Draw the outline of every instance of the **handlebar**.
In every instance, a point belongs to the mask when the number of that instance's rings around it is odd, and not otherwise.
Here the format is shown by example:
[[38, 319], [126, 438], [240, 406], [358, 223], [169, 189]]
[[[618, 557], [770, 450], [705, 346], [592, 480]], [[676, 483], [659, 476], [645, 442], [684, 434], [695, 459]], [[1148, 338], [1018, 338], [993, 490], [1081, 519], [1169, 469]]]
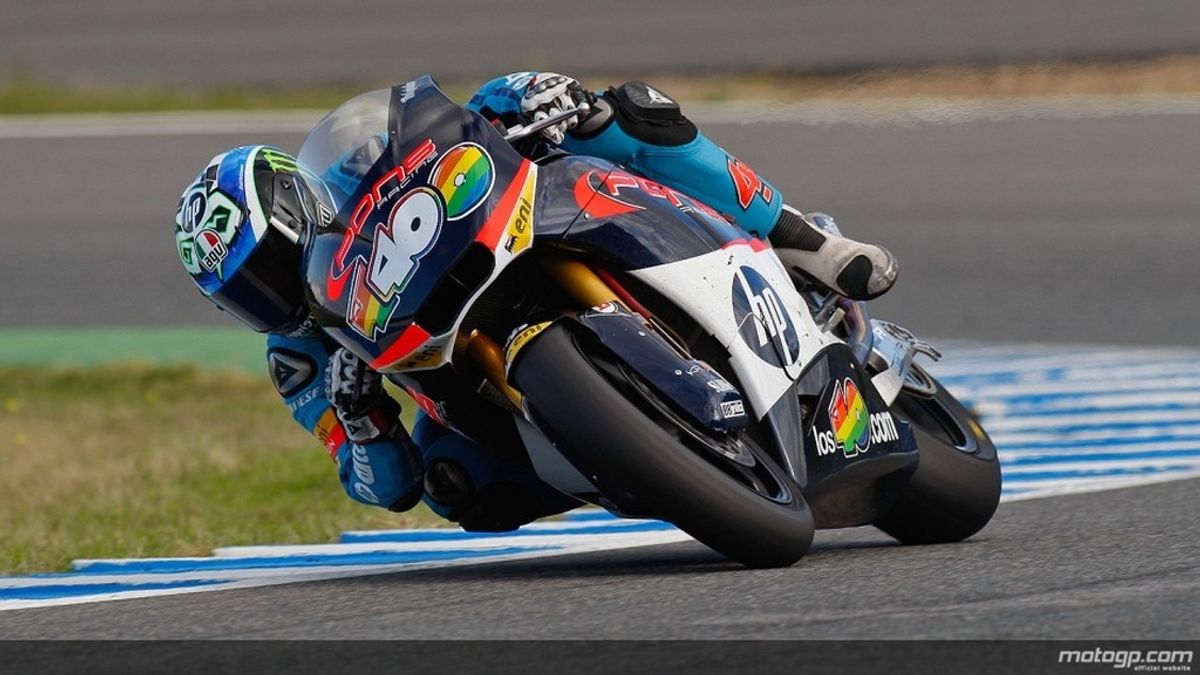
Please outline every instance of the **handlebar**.
[[584, 101], [579, 106], [524, 126], [518, 126], [510, 128], [503, 138], [510, 142], [524, 138], [577, 115], [582, 116], [590, 112], [590, 106]]

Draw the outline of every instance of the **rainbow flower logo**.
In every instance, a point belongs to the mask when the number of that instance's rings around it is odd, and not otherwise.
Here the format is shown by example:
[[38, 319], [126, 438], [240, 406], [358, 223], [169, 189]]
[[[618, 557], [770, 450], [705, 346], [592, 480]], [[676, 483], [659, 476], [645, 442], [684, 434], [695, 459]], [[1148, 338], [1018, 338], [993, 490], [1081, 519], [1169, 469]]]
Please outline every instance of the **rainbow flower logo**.
[[464, 217], [482, 204], [492, 189], [495, 178], [495, 174], [491, 159], [485, 150], [477, 144], [466, 142], [449, 149], [438, 162], [431, 174], [430, 184], [442, 195], [446, 204], [446, 216], [448, 220], [454, 220]]
[[869, 428], [869, 413], [860, 391], [852, 379], [847, 378], [842, 382], [837, 383], [828, 410], [830, 422], [836, 441], [847, 457], [853, 457], [861, 451], [866, 450], [870, 443]]

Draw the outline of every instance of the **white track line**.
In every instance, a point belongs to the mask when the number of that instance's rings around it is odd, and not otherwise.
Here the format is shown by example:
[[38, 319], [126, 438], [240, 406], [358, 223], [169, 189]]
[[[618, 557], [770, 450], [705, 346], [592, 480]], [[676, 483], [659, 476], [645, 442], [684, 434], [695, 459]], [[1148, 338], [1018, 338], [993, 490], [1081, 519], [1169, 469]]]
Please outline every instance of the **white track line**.
[[994, 429], [997, 433], [1020, 430], [1041, 429], [1059, 427], [1097, 427], [1101, 428], [1121, 424], [1134, 424], [1145, 426], [1167, 423], [1200, 423], [1200, 409], [1186, 410], [1175, 410], [1166, 409], [1159, 411], [1142, 411], [1121, 413], [1103, 410], [1067, 415], [1019, 416], [990, 420], [988, 429]]
[[[1200, 115], [1200, 95], [1135, 95], [1131, 96], [1072, 96], [968, 100], [939, 98], [866, 99], [861, 101], [815, 100], [793, 103], [752, 101], [686, 104], [687, 115], [699, 124], [726, 124], [747, 125], [770, 124], [885, 126], [903, 127], [1035, 119], [1069, 120], [1176, 115]], [[236, 111], [94, 114], [19, 115], [0, 117], [0, 139], [205, 135], [216, 134], [307, 133], [326, 111], [297, 110], [293, 111]]]
[[999, 451], [1002, 461], [1009, 458], [1018, 462], [1023, 458], [1036, 457], [1069, 457], [1073, 455], [1102, 454], [1149, 453], [1177, 451], [1200, 451], [1200, 437], [1177, 441], [1158, 440], [1150, 442], [1139, 442], [1108, 444], [1101, 444], [1038, 448], [1015, 448], [1007, 447]]
[[61, 114], [0, 117], [0, 139], [56, 139], [102, 137], [210, 135], [216, 134], [307, 133], [320, 119], [323, 113], [309, 110], [296, 111], [229, 111], [108, 114]]
[[1146, 441], [1188, 439], [1200, 437], [1200, 425], [1182, 425], [1180, 426], [1148, 426], [1113, 429], [1105, 429], [1101, 428], [1067, 432], [1051, 429], [1042, 429], [1008, 433], [990, 433], [991, 438], [1001, 448], [1010, 445], [1036, 443], [1040, 444], [1061, 443], [1065, 445], [1073, 443], [1092, 442], [1102, 442], [1110, 439], [1119, 441], [1140, 440]]
[[[110, 574], [96, 575], [81, 575], [75, 585], [114, 583], [128, 578], [130, 585], [186, 581], [217, 581], [211, 585], [149, 590], [132, 590], [98, 594], [35, 600], [0, 600], [0, 611], [206, 592], [375, 575], [417, 570], [536, 558], [544, 558], [592, 551], [609, 550], [674, 543], [690, 539], [687, 535], [677, 530], [631, 534], [593, 535], [577, 538], [558, 550], [526, 552], [482, 557], [384, 565], [311, 567], [235, 570], [118, 576]], [[64, 585], [65, 578], [26, 577], [9, 579], [0, 578], [0, 592], [7, 588], [32, 588]]]

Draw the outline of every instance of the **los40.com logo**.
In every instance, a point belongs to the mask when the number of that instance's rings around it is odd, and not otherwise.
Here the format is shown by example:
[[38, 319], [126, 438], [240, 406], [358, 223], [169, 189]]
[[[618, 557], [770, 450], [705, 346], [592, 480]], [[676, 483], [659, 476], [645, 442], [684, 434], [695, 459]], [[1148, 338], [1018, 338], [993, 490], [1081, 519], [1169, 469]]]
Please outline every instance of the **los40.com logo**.
[[848, 378], [836, 383], [827, 411], [830, 427], [828, 431], [814, 432], [818, 456], [828, 456], [840, 451], [849, 459], [866, 452], [872, 444], [899, 440], [899, 433], [891, 412], [870, 413], [865, 400], [852, 378]]

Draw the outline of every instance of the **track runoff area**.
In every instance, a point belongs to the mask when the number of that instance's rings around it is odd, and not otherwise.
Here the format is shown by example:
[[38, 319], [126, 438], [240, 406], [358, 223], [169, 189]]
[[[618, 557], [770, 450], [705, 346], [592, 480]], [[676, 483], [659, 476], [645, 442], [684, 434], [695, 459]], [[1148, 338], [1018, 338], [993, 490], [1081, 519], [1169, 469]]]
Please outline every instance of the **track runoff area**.
[[[944, 346], [945, 358], [929, 368], [953, 392], [976, 411], [998, 447], [1003, 467], [1003, 502], [1117, 488], [1200, 476], [1200, 350], [950, 343]], [[394, 530], [345, 532], [336, 544], [233, 547], [217, 549], [211, 557], [75, 560], [71, 572], [0, 578], [0, 610], [6, 610], [282, 584], [661, 544], [688, 540], [687, 535], [665, 522], [619, 519], [596, 509], [580, 509], [558, 520], [535, 523], [508, 534], [473, 534], [454, 529]]]

